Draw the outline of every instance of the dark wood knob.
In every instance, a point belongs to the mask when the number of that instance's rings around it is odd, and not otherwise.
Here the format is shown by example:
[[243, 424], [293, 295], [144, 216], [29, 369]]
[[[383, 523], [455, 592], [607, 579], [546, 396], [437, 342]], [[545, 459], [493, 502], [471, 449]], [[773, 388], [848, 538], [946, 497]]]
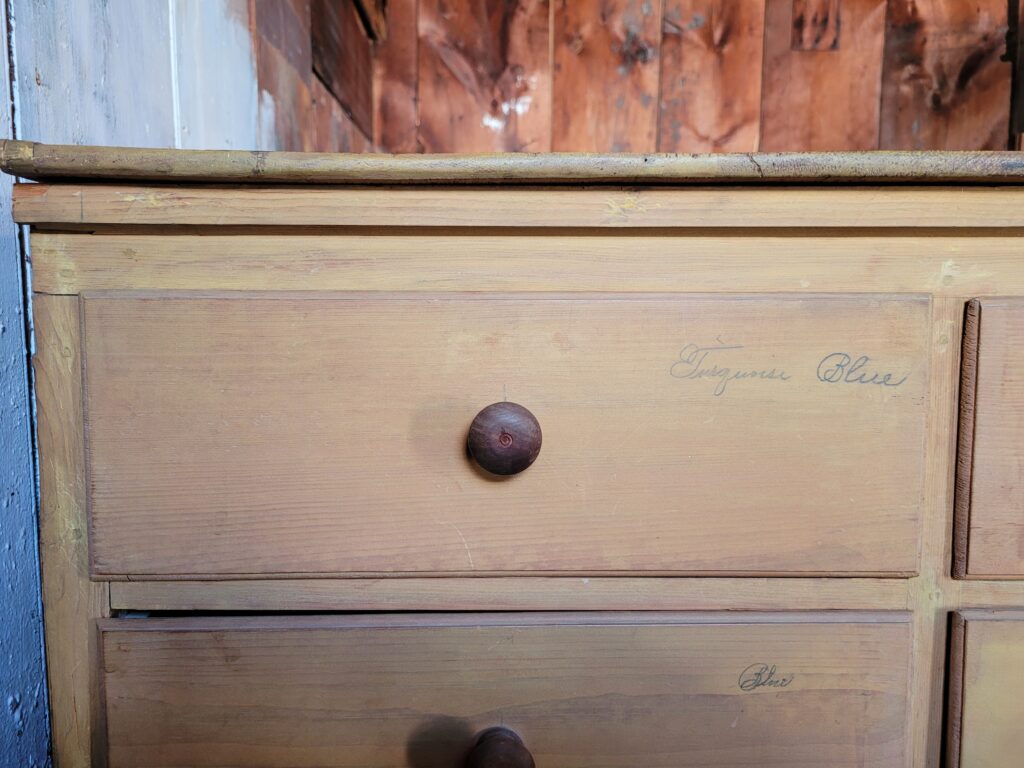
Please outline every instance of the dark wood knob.
[[483, 731], [478, 737], [476, 743], [466, 759], [465, 768], [535, 768], [533, 757], [519, 736], [512, 730], [502, 727], [496, 727]]
[[468, 450], [473, 459], [485, 470], [496, 475], [512, 475], [523, 471], [533, 463], [540, 452], [542, 437], [539, 422], [529, 410], [518, 404], [507, 402], [499, 402], [486, 407], [477, 414], [470, 427], [467, 443]]

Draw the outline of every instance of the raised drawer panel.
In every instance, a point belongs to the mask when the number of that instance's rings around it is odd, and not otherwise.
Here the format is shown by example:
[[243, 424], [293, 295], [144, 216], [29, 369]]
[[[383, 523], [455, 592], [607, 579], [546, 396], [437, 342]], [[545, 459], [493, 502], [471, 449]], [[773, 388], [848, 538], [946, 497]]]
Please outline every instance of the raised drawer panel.
[[1020, 696], [1024, 686], [1024, 611], [994, 611], [972, 610], [954, 615], [950, 673], [950, 734], [948, 743], [948, 768], [1003, 768], [1020, 765], [1024, 754], [1024, 699]]
[[101, 624], [110, 768], [241, 767], [251, 768], [353, 766], [459, 766], [475, 732], [500, 724], [519, 732], [539, 766], [628, 768], [827, 765], [831, 768], [890, 768], [907, 765], [907, 706], [910, 628], [905, 614], [611, 614], [455, 615], [107, 620]]
[[[922, 500], [929, 334], [927, 298], [874, 296], [514, 295], [86, 293], [82, 302], [92, 572], [104, 577], [415, 573], [565, 573], [908, 574], [916, 571]], [[527, 406], [540, 421], [544, 443], [536, 463], [522, 474], [500, 481], [479, 471], [465, 456], [466, 429], [481, 407], [506, 399]]]
[[1024, 578], [1024, 298], [987, 298], [970, 301], [965, 315], [961, 389], [956, 517], [955, 575], [963, 577], [992, 578]]

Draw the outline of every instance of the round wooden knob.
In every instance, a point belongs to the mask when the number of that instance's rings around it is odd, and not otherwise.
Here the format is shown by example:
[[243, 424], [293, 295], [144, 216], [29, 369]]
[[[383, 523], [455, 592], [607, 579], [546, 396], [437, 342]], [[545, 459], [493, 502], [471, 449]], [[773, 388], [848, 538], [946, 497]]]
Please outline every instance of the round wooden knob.
[[488, 406], [478, 413], [470, 426], [467, 444], [468, 451], [473, 458], [484, 470], [497, 475], [512, 475], [523, 471], [533, 463], [539, 454], [542, 440], [540, 425], [532, 413], [521, 405], [508, 402], [499, 402]]
[[519, 736], [512, 730], [502, 727], [496, 727], [484, 731], [480, 734], [465, 763], [465, 768], [535, 768], [533, 757]]

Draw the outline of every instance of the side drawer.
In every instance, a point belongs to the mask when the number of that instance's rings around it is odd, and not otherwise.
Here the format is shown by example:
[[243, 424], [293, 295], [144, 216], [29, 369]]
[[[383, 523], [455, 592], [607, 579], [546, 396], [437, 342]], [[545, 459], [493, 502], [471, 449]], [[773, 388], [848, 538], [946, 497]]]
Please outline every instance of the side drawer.
[[961, 380], [954, 561], [954, 575], [963, 578], [1024, 578], [1024, 298], [986, 298], [969, 301], [965, 314]]
[[189, 618], [105, 620], [100, 625], [111, 767], [322, 768], [326, 766], [459, 766], [476, 732], [499, 724], [518, 732], [540, 766], [623, 768], [828, 765], [832, 768], [890, 768], [907, 764], [908, 683], [910, 628], [906, 614], [610, 614], [405, 615], [362, 617]]
[[[197, 293], [87, 294], [82, 299], [85, 407], [92, 573], [97, 577], [272, 576], [313, 574], [638, 573], [904, 575], [916, 572], [922, 499], [929, 344], [928, 299], [914, 296], [798, 296], [386, 294], [201, 294]], [[544, 441], [537, 461], [523, 473], [499, 481], [466, 459], [467, 429], [479, 410], [506, 398], [530, 409], [540, 422]]]
[[950, 768], [1002, 768], [1019, 765], [1024, 754], [1024, 700], [1019, 693], [1024, 687], [1024, 611], [1004, 611], [974, 610], [954, 614], [950, 667], [949, 735], [947, 743], [947, 763]]

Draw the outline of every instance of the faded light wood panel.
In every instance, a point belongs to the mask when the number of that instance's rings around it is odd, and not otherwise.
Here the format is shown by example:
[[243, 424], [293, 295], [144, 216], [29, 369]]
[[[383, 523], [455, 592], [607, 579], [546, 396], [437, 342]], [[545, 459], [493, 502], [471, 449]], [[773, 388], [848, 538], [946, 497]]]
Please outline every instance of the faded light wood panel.
[[838, 5], [840, 22], [830, 29], [807, 33], [812, 21], [799, 12], [818, 8], [819, 14], [826, 14], [835, 3], [787, 0], [766, 0], [764, 75], [762, 97], [760, 150], [769, 152], [801, 150], [805, 151], [866, 150], [877, 149], [883, 43], [886, 9], [886, 0], [842, 0]]
[[1019, 764], [1024, 748], [1024, 703], [1019, 695], [1024, 683], [1024, 611], [965, 611], [954, 617], [952, 649], [950, 663], [950, 707], [947, 761], [949, 768], [1001, 768]]
[[157, 225], [196, 226], [316, 227], [321, 226], [387, 227], [556, 228], [595, 227], [616, 229], [671, 228], [678, 230], [702, 228], [755, 229], [797, 228], [1006, 228], [1021, 229], [1024, 188], [917, 188], [885, 189], [866, 187], [826, 189], [798, 188], [585, 189], [577, 190], [503, 188], [467, 189], [234, 187], [183, 187], [21, 184], [14, 189], [14, 215], [17, 222], [92, 231], [99, 225], [134, 226]]
[[551, 77], [549, 5], [545, 0], [528, 0], [510, 3], [489, 3], [482, 0], [418, 0], [418, 145], [426, 152], [478, 152], [511, 151], [543, 152], [551, 150]]
[[418, 0], [388, 0], [385, 10], [387, 36], [378, 40], [374, 48], [374, 96], [373, 143], [379, 151], [399, 153], [418, 152], [416, 123], [418, 119], [417, 101], [418, 97]]
[[80, 768], [104, 764], [102, 738], [103, 714], [99, 696], [98, 653], [94, 621], [109, 614], [107, 584], [90, 581], [87, 546], [86, 477], [84, 454], [78, 297], [35, 295], [33, 304], [36, 341], [34, 367], [38, 422], [40, 497], [39, 534], [43, 601], [45, 609], [46, 653], [54, 760], [61, 766]]
[[[463, 231], [325, 234], [276, 230], [272, 234], [150, 233], [90, 234], [37, 232], [31, 236], [34, 289], [40, 292], [62, 294], [111, 289], [274, 290], [498, 291], [621, 292], [695, 291], [740, 292], [897, 292], [955, 296], [1024, 293], [1024, 275], [1019, 268], [1024, 234], [862, 234], [827, 231], [819, 233], [682, 233], [524, 234]], [[785, 260], [767, 259], [764, 254], [785, 252]]]
[[890, 2], [886, 29], [881, 114], [881, 148], [886, 149], [1005, 149], [1008, 141], [1011, 98], [1011, 64], [1005, 59], [1008, 3], [1004, 0], [896, 0]]
[[761, 106], [761, 74], [764, 34], [764, 0], [667, 0], [664, 7], [659, 118], [658, 152], [749, 152], [758, 150]]
[[554, 0], [553, 30], [554, 67], [552, 113], [552, 148], [556, 151], [652, 152], [656, 150], [657, 138], [662, 4], [641, 0]]
[[500, 723], [519, 732], [539, 765], [608, 766], [791, 766], [804, 763], [843, 768], [889, 768], [907, 764], [907, 694], [910, 636], [905, 616], [880, 614], [613, 614], [609, 613], [331, 618], [135, 620], [104, 622], [102, 631], [112, 767], [349, 766], [458, 765], [477, 731]]
[[[84, 306], [92, 566], [94, 575], [446, 573], [641, 572], [839, 574], [908, 574], [917, 570], [928, 353], [928, 300], [912, 297], [489, 296], [265, 295], [86, 294]], [[545, 434], [538, 463], [503, 483], [481, 475], [465, 457], [466, 429], [479, 408], [507, 398], [533, 410]]]
[[997, 577], [1024, 578], [1024, 418], [1024, 355], [1020, 354], [1024, 339], [1024, 298], [992, 298], [973, 302], [967, 317], [965, 351], [973, 351], [974, 358], [967, 357], [965, 364], [974, 376], [966, 376], [962, 385], [961, 434], [957, 510], [958, 549], [955, 573], [969, 577]]

